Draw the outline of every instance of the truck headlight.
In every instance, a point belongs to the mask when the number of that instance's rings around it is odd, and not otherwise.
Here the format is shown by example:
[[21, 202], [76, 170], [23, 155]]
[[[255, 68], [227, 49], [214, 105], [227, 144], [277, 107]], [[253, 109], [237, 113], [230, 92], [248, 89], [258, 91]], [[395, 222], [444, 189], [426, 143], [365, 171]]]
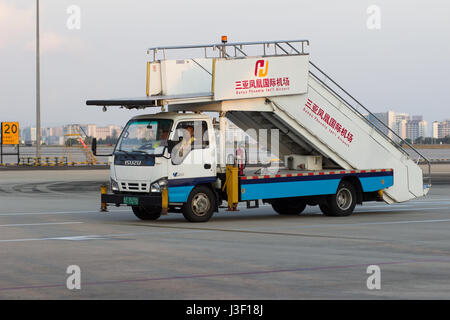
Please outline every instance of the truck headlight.
[[111, 178], [110, 177], [110, 182], [111, 190], [114, 191], [119, 191], [119, 186], [117, 182]]
[[166, 189], [168, 185], [168, 183], [167, 178], [162, 178], [151, 185], [151, 192], [160, 193], [162, 189]]
[[161, 191], [161, 189], [158, 183], [155, 183], [151, 185], [151, 192], [154, 193], [160, 193]]

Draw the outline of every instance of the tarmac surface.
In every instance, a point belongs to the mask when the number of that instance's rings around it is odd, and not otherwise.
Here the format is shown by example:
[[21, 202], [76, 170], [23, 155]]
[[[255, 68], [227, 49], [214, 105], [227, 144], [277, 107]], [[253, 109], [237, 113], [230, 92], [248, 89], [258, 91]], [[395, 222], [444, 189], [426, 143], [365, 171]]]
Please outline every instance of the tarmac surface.
[[[324, 217], [317, 207], [309, 207], [299, 216], [278, 216], [269, 205], [254, 209], [240, 208], [240, 212], [230, 213], [222, 210], [207, 223], [195, 224], [186, 222], [181, 214], [170, 214], [154, 222], [139, 221], [127, 207], [110, 208], [110, 213], [99, 213], [99, 185], [109, 180], [109, 170], [39, 171], [0, 171], [0, 299], [450, 299], [450, 170], [446, 166], [433, 170], [433, 187], [427, 197], [399, 204], [368, 203], [357, 207], [353, 216], [341, 218]], [[69, 290], [66, 286], [69, 265], [78, 265], [81, 271], [81, 290]], [[378, 265], [381, 271], [381, 290], [368, 290], [367, 283], [369, 265]]]

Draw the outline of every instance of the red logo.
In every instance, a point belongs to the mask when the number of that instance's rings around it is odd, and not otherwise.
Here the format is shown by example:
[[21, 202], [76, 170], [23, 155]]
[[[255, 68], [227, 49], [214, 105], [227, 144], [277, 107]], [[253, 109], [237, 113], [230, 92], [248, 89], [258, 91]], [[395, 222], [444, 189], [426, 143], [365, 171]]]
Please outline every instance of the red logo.
[[259, 60], [256, 62], [255, 69], [255, 76], [260, 77], [266, 77], [268, 73], [268, 68], [269, 62], [266, 60]]

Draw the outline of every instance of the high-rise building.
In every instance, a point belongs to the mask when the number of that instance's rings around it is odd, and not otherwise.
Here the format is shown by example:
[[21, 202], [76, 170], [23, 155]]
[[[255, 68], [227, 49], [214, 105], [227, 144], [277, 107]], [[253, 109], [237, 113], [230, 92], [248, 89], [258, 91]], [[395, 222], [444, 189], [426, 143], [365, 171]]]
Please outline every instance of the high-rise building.
[[406, 122], [406, 137], [412, 141], [415, 141], [417, 138], [422, 137], [426, 137], [427, 135], [427, 121], [424, 121], [421, 116], [414, 116], [411, 118], [413, 119]]
[[101, 139], [103, 140], [107, 138], [109, 136], [111, 136], [111, 132], [109, 127], [97, 127], [95, 136], [97, 139]]
[[36, 141], [36, 128], [30, 127], [28, 127], [21, 130], [22, 138], [27, 144], [30, 143], [35, 143]]
[[404, 139], [406, 138], [406, 123], [409, 119], [409, 115], [404, 113], [396, 113], [392, 111], [388, 111], [381, 113], [376, 113], [372, 115], [367, 116], [368, 120], [375, 124], [378, 128], [378, 129], [391, 138], [395, 140], [399, 140], [395, 136], [395, 134]]
[[[410, 117], [407, 113], [396, 113], [392, 111], [388, 111], [383, 113], [376, 113], [372, 115], [367, 116], [368, 120], [375, 124], [380, 130], [391, 138], [395, 140], [399, 140], [396, 135], [403, 139], [407, 138], [413, 141], [420, 137], [424, 137], [428, 136], [427, 131], [427, 122], [422, 119], [424, 118], [420, 115], [414, 115]], [[387, 129], [390, 128], [391, 130]]]
[[408, 114], [404, 113], [394, 113], [394, 124], [392, 128], [395, 133], [403, 139], [407, 139], [407, 124], [409, 120], [410, 119]]
[[432, 124], [432, 137], [436, 139], [440, 137], [438, 137], [439, 123], [441, 122], [435, 121]]
[[441, 139], [446, 137], [449, 136], [450, 136], [450, 119], [447, 119], [446, 121], [440, 122], [437, 121], [433, 122], [433, 138]]
[[408, 120], [403, 118], [399, 118], [399, 120], [394, 122], [392, 126], [392, 130], [401, 138], [403, 139], [407, 138], [407, 126]]
[[369, 121], [375, 124], [380, 131], [392, 138], [392, 132], [390, 132], [388, 128], [392, 128], [393, 125], [395, 121], [395, 113], [391, 111], [387, 111], [389, 112], [370, 114], [366, 116]]
[[97, 126], [94, 124], [87, 124], [89, 125], [83, 126], [83, 128], [88, 137], [96, 137], [96, 132]]

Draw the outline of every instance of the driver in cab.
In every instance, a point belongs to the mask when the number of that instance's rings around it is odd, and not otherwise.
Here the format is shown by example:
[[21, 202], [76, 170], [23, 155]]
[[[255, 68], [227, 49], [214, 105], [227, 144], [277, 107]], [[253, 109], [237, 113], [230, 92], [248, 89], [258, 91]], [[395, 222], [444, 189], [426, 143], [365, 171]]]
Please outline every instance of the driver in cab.
[[185, 155], [186, 155], [192, 150], [195, 139], [194, 134], [194, 128], [191, 126], [187, 126], [184, 133], [185, 133], [183, 138], [181, 147], [179, 151], [180, 152], [179, 156], [182, 157]]
[[194, 127], [192, 126], [187, 126], [183, 132], [183, 139], [174, 149], [173, 155], [174, 154], [176, 154], [177, 158], [175, 162], [179, 163], [178, 164], [182, 162], [183, 160], [189, 153], [193, 148], [195, 140], [194, 133]]

